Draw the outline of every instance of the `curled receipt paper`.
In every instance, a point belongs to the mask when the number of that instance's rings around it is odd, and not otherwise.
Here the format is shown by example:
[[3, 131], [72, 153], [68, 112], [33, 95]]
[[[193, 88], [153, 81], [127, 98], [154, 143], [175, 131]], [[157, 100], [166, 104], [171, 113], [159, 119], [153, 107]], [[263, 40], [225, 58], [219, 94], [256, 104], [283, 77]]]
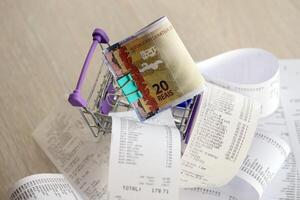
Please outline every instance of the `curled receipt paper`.
[[198, 67], [201, 72], [207, 81], [211, 82], [225, 88], [253, 98], [259, 102], [262, 106], [261, 117], [265, 117], [273, 113], [277, 108], [279, 104], [279, 92], [280, 88], [279, 83], [279, 66], [277, 58], [267, 51], [260, 49], [248, 48], [250, 49], [240, 49], [228, 52], [198, 63]]
[[243, 49], [225, 53], [199, 63], [198, 64], [199, 69], [207, 81], [204, 91], [201, 95], [200, 105], [193, 121], [193, 128], [191, 129], [188, 142], [182, 156], [181, 177], [181, 186], [186, 188], [202, 186], [207, 187], [218, 187], [227, 184], [238, 172], [249, 150], [256, 132], [256, 127], [260, 118], [266, 117], [274, 112], [277, 108], [279, 104], [279, 72], [278, 61], [272, 54], [260, 49]]

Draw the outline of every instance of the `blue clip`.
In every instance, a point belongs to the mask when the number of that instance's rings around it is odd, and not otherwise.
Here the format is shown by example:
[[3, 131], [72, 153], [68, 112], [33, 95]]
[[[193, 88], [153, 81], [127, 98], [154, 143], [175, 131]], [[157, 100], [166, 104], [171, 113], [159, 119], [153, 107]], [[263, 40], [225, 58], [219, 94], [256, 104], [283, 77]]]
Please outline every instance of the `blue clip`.
[[126, 75], [118, 79], [117, 82], [123, 93], [126, 97], [129, 103], [133, 103], [137, 101], [139, 99], [143, 97], [141, 92], [138, 90], [137, 86], [132, 78], [133, 77], [129, 74]]

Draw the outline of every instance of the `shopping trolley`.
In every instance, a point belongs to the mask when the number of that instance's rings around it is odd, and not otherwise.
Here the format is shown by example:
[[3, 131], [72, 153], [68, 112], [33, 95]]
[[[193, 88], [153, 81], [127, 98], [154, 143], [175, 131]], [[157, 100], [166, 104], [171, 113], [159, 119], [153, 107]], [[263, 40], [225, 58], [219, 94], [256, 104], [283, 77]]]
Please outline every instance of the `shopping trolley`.
[[[93, 40], [84, 63], [75, 89], [69, 96], [68, 100], [73, 107], [78, 107], [83, 118], [89, 127], [93, 135], [97, 137], [102, 134], [106, 134], [111, 132], [112, 119], [109, 115], [110, 112], [128, 111], [132, 108], [123, 94], [121, 89], [116, 82], [107, 65], [109, 65], [104, 55], [95, 81], [86, 100], [81, 95], [81, 89], [91, 60], [97, 46], [99, 44], [103, 52], [105, 48], [103, 45], [110, 47], [109, 43], [109, 39], [106, 33], [102, 29], [96, 28], [92, 34]], [[171, 108], [175, 123], [181, 134], [183, 140], [188, 141], [190, 131], [193, 125], [193, 120], [194, 118], [200, 103], [201, 95], [197, 95], [194, 97], [176, 106]]]

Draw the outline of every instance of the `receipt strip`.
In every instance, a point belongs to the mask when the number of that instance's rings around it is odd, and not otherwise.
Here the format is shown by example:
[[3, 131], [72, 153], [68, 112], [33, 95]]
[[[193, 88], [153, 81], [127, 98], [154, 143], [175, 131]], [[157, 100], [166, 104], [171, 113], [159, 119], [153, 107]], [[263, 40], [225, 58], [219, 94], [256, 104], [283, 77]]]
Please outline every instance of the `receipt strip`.
[[[156, 120], [155, 124], [143, 123], [137, 120], [122, 117], [112, 116], [113, 121], [112, 126], [111, 150], [109, 166], [108, 194], [110, 200], [130, 200], [134, 199], [153, 200], [174, 200], [178, 199], [180, 156], [180, 134], [178, 130], [175, 126], [173, 120], [170, 109], [167, 114], [168, 120], [164, 119], [163, 113], [158, 114], [154, 120]], [[157, 120], [162, 122], [167, 121], [174, 126], [158, 124]]]

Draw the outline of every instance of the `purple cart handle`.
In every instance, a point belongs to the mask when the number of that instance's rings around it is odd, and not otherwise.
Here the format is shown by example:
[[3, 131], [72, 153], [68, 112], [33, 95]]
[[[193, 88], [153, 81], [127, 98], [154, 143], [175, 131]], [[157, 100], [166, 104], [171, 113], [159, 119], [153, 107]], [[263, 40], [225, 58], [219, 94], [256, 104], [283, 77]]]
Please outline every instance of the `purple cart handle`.
[[88, 67], [89, 65], [98, 43], [100, 44], [103, 43], [109, 44], [109, 39], [107, 35], [102, 29], [96, 28], [93, 32], [92, 37], [93, 35], [93, 41], [91, 46], [84, 63], [75, 89], [69, 96], [68, 100], [71, 105], [77, 107], [86, 107], [87, 105], [87, 101], [81, 96], [80, 91], [84, 81]]

